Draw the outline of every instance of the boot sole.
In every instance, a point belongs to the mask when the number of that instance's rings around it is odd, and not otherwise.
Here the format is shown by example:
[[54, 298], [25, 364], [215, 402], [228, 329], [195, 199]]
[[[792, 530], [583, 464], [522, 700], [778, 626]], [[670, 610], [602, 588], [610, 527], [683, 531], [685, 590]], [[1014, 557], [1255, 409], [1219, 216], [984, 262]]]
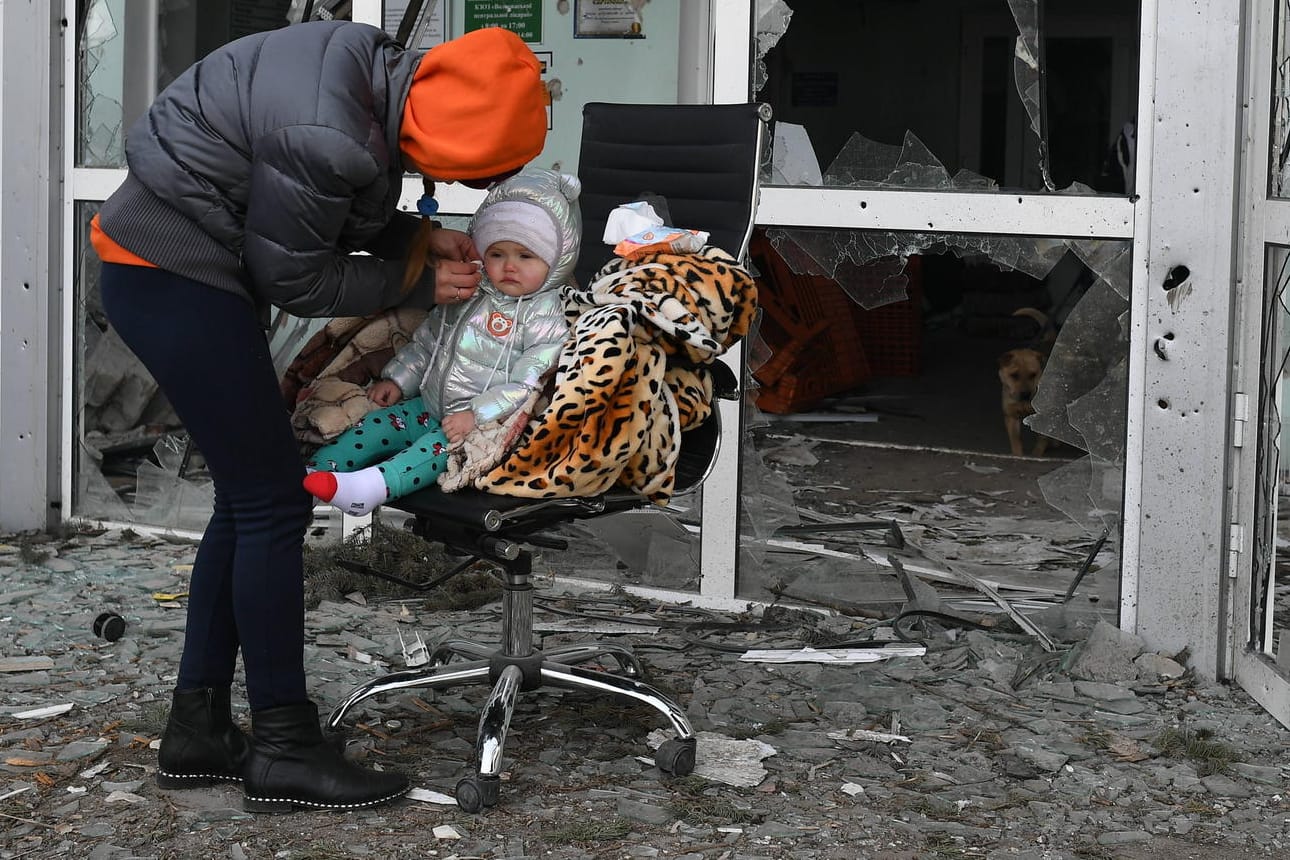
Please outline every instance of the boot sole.
[[187, 789], [209, 787], [230, 783], [243, 783], [243, 778], [239, 776], [211, 774], [172, 774], [158, 771], [155, 782], [160, 789]]
[[291, 798], [273, 798], [245, 796], [243, 800], [243, 811], [260, 813], [283, 814], [299, 810], [352, 810], [373, 807], [393, 802], [403, 797], [410, 789], [410, 785], [388, 796], [367, 801], [351, 803], [332, 803]]

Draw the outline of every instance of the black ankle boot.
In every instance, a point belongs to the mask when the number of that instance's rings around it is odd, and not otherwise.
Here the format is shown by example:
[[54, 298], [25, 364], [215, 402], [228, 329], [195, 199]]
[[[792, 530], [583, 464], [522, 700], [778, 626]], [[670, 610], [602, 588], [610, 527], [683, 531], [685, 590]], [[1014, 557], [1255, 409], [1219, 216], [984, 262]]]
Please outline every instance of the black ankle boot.
[[248, 748], [246, 737], [231, 719], [229, 687], [174, 691], [169, 719], [161, 740], [158, 758], [157, 785], [162, 788], [177, 789], [207, 786], [222, 782], [241, 782], [243, 764]]
[[244, 810], [255, 812], [289, 812], [297, 808], [320, 809], [355, 809], [387, 803], [404, 795], [410, 787], [407, 778], [399, 774], [371, 770], [349, 761], [326, 739], [320, 727], [316, 704], [306, 703], [253, 711], [251, 744], [245, 767]]

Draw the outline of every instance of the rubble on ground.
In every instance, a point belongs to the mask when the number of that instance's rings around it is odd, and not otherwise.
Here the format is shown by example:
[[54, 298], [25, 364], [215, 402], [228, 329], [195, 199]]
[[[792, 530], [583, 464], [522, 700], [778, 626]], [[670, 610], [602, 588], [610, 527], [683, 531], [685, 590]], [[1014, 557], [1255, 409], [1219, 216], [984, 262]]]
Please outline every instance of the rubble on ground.
[[[957, 856], [1043, 858], [1172, 856], [1275, 857], [1290, 851], [1289, 733], [1239, 689], [1198, 679], [1182, 654], [1159, 654], [1098, 618], [1080, 626], [1054, 616], [1043, 621], [1051, 649], [1009, 623], [980, 627], [930, 615], [912, 619], [905, 632], [917, 648], [858, 663], [743, 659], [751, 652], [891, 648], [891, 627], [875, 619], [798, 606], [754, 606], [737, 614], [649, 601], [614, 588], [581, 592], [539, 575], [537, 625], [548, 645], [599, 634], [632, 645], [656, 685], [676, 696], [701, 734], [699, 774], [667, 779], [652, 764], [649, 739], [660, 723], [653, 711], [560, 690], [523, 694], [513, 719], [500, 805], [470, 816], [450, 804], [456, 780], [470, 771], [482, 687], [368, 699], [348, 718], [351, 756], [411, 774], [417, 794], [393, 807], [342, 814], [248, 815], [235, 787], [163, 792], [154, 785], [157, 745], [177, 667], [193, 543], [117, 531], [0, 536], [0, 616], [6, 628], [0, 662], [0, 857], [144, 858], [509, 857], [827, 858]], [[404, 668], [409, 642], [496, 637], [500, 611], [495, 592], [472, 586], [468, 604], [345, 581], [319, 593], [306, 619], [310, 691], [324, 709], [378, 671]], [[105, 611], [120, 613], [127, 627], [116, 642], [94, 635], [94, 620]]]

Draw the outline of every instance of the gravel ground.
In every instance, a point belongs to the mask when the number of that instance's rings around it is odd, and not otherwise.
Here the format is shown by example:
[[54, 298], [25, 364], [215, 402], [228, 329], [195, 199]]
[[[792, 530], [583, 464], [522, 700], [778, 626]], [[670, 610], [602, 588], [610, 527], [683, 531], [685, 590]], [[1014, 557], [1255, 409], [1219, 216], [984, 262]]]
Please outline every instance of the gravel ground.
[[[617, 591], [577, 592], [543, 578], [539, 586], [540, 625], [622, 623], [639, 629], [617, 637], [633, 645], [656, 685], [674, 694], [701, 733], [700, 775], [670, 779], [653, 767], [648, 740], [660, 722], [652, 712], [567, 691], [524, 694], [511, 726], [500, 804], [478, 816], [430, 800], [347, 814], [248, 815], [235, 788], [168, 792], [154, 786], [155, 752], [178, 660], [186, 579], [194, 545], [111, 531], [0, 537], [0, 616], [8, 630], [0, 655], [0, 857], [177, 858], [621, 858], [932, 858], [936, 857], [1117, 858], [1285, 857], [1290, 849], [1290, 804], [1284, 755], [1290, 734], [1239, 690], [1198, 680], [1184, 668], [1185, 655], [1158, 655], [1073, 606], [1042, 619], [1058, 646], [1050, 651], [1010, 626], [932, 625], [923, 631], [926, 654], [853, 665], [741, 661], [746, 650], [853, 644], [885, 629], [870, 618], [777, 609], [724, 614], [640, 600]], [[482, 574], [454, 592], [410, 597], [373, 585], [361, 589], [315, 568], [306, 646], [313, 697], [325, 708], [382, 667], [402, 668], [400, 639], [497, 635], [497, 593]], [[348, 719], [350, 756], [411, 774], [416, 788], [447, 794], [470, 768], [481, 687], [443, 693], [411, 692], [366, 701]], [[115, 643], [93, 635], [93, 620], [105, 609], [121, 613], [128, 627]], [[579, 635], [547, 632], [546, 644]]]

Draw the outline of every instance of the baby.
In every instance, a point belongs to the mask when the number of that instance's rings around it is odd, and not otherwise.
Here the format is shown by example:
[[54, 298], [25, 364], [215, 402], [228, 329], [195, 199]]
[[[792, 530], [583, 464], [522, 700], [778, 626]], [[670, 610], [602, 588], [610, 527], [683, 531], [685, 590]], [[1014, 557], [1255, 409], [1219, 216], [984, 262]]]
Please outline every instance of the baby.
[[581, 183], [573, 176], [536, 168], [519, 174], [492, 188], [472, 220], [469, 234], [482, 255], [483, 280], [475, 294], [433, 308], [407, 345], [388, 363], [367, 394], [377, 408], [331, 443], [315, 451], [303, 486], [314, 496], [351, 515], [364, 515], [380, 504], [432, 485], [446, 468], [449, 443], [461, 441], [480, 424], [503, 420], [522, 405], [554, 364], [568, 333], [560, 287], [569, 281], [580, 249], [581, 218], [577, 202]]

